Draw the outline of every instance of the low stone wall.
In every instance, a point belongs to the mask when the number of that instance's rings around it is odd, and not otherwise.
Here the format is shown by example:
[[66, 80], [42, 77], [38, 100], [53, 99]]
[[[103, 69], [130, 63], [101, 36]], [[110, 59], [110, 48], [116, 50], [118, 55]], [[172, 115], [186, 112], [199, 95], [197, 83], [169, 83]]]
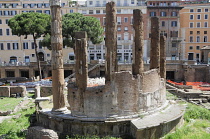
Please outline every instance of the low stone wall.
[[41, 86], [40, 89], [40, 96], [43, 97], [47, 97], [52, 95], [52, 86]]
[[26, 89], [26, 87], [24, 86], [0, 86], [0, 97], [9, 97], [13, 94], [15, 94], [19, 93], [20, 97], [25, 97], [27, 92]]
[[1, 86], [0, 89], [0, 97], [10, 97], [10, 87], [6, 86]]

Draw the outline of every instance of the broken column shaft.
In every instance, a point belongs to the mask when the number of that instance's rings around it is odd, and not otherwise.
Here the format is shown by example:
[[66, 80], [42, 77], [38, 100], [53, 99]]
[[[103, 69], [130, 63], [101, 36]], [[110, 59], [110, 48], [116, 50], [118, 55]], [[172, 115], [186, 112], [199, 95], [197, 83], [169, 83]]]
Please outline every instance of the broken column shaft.
[[62, 31], [61, 14], [60, 9], [61, 11], [61, 0], [60, 1], [50, 0], [51, 10], [51, 38], [52, 56], [52, 84], [53, 102], [53, 110], [57, 110], [65, 107], [64, 94], [64, 79], [63, 60], [63, 44]]
[[105, 37], [106, 54], [106, 66], [105, 77], [106, 81], [112, 81], [113, 77], [113, 74], [118, 71], [118, 68], [117, 63], [118, 65], [117, 56], [117, 34], [116, 17], [116, 6], [114, 2], [108, 2], [106, 5], [106, 28], [105, 32], [106, 38]]
[[165, 36], [161, 36], [160, 39], [160, 77], [165, 79], [166, 77], [166, 43], [165, 45], [166, 37]]
[[144, 43], [143, 40], [144, 42], [143, 33], [143, 18], [141, 10], [137, 9], [136, 8], [133, 12], [134, 22], [133, 26], [135, 31], [134, 45], [133, 52], [133, 60], [132, 69], [133, 75], [136, 75], [142, 73], [144, 71], [143, 54], [143, 47]]
[[75, 35], [76, 40], [75, 51], [76, 60], [75, 67], [76, 84], [78, 88], [83, 90], [84, 92], [87, 86], [88, 71], [87, 58], [87, 36], [86, 32], [76, 32]]
[[151, 43], [150, 58], [150, 69], [158, 69], [159, 71], [160, 65], [160, 42], [159, 27], [159, 19], [156, 17], [151, 17]]

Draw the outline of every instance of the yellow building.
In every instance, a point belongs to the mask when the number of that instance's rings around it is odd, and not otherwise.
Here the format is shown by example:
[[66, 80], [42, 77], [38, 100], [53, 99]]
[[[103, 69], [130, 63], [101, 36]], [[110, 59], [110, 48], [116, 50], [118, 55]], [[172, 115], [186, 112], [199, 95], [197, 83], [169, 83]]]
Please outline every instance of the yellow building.
[[[49, 0], [35, 0], [31, 1], [17, 0], [13, 1], [7, 0], [1, 0], [0, 5], [0, 64], [5, 65], [22, 64], [26, 64], [30, 62], [36, 62], [36, 58], [35, 53], [33, 40], [31, 36], [30, 37], [29, 35], [27, 39], [24, 39], [24, 36], [19, 37], [15, 35], [12, 35], [11, 30], [8, 26], [7, 24], [9, 19], [16, 15], [16, 14], [20, 14], [23, 12], [36, 12], [50, 14], [50, 9]], [[67, 1], [62, 1], [62, 9], [61, 13], [64, 14], [68, 13], [77, 12], [77, 8], [75, 5], [70, 3], [66, 0]], [[38, 53], [39, 53], [41, 62], [42, 61], [49, 61], [51, 58], [51, 51], [39, 45]], [[68, 62], [70, 59], [68, 58], [72, 55], [73, 51], [71, 48], [66, 48], [64, 45], [64, 52], [63, 50], [64, 56], [64, 62]], [[39, 41], [43, 38], [39, 38], [37, 41], [39, 44]]]
[[210, 4], [192, 4], [190, 5], [183, 5], [184, 7], [180, 12], [180, 20], [181, 32], [181, 36], [186, 39], [182, 42], [182, 43], [181, 47], [184, 48], [182, 54], [183, 52], [184, 56], [183, 59], [186, 60], [191, 60], [195, 61], [199, 63], [204, 61], [200, 49], [204, 47], [205, 46], [209, 45], [210, 41], [210, 26], [209, 22], [210, 16]]

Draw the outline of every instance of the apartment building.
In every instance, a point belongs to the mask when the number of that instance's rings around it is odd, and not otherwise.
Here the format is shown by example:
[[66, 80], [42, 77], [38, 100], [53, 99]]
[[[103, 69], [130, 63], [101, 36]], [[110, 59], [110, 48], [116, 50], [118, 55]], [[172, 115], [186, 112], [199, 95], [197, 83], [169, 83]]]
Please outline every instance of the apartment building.
[[[118, 51], [117, 55], [119, 64], [120, 63], [131, 63], [132, 57], [132, 51], [133, 41], [134, 35], [133, 37], [134, 32], [133, 25], [133, 10], [136, 9], [141, 9], [144, 15], [144, 19], [146, 22], [146, 6], [142, 6], [145, 4], [143, 1], [131, 0], [112, 0], [116, 3], [116, 7], [117, 11], [116, 10], [117, 18], [117, 45]], [[92, 16], [97, 18], [101, 23], [105, 30], [105, 16], [106, 12], [105, 7], [106, 9], [106, 3], [110, 0], [87, 0], [87, 3], [86, 1], [87, 6], [85, 7], [78, 7], [78, 12], [83, 14], [87, 16]], [[92, 60], [105, 59], [105, 41], [100, 44], [94, 45], [90, 43], [89, 44], [88, 51], [89, 59]], [[146, 61], [147, 57], [147, 41], [145, 37], [144, 49], [144, 58]], [[146, 37], [146, 28], [147, 24], [145, 21], [145, 35]], [[140, 6], [137, 5], [142, 5]]]
[[188, 4], [183, 5], [184, 7], [180, 12], [180, 18], [181, 36], [186, 39], [182, 42], [182, 43], [183, 51], [184, 56], [184, 60], [196, 61], [198, 63], [202, 63], [204, 62], [203, 55], [200, 50], [206, 46], [209, 45], [210, 41], [210, 37], [209, 39], [210, 33], [210, 23], [209, 25], [210, 17], [210, 4], [208, 3], [205, 4], [192, 4], [188, 5]]
[[[7, 65], [22, 64], [24, 65], [30, 62], [36, 62], [36, 58], [34, 49], [34, 45], [32, 37], [32, 36], [29, 35], [26, 40], [23, 36], [19, 37], [15, 35], [12, 35], [11, 30], [7, 24], [9, 19], [16, 15], [16, 14], [20, 14], [23, 12], [34, 12], [50, 14], [50, 9], [49, 0], [36, 0], [32, 1], [18, 0], [15, 1], [1, 0], [0, 5], [0, 64], [3, 65]], [[41, 61], [50, 61], [51, 57], [51, 51], [50, 51], [46, 48], [42, 47], [39, 42], [43, 38], [39, 38], [37, 41], [39, 45], [38, 52]], [[77, 9], [75, 4], [70, 3], [67, 1], [62, 1], [62, 8], [61, 13], [64, 14], [68, 13], [77, 12]], [[69, 61], [69, 56], [72, 54], [73, 50], [64, 46], [65, 51], [64, 52], [64, 61], [67, 62]]]
[[[160, 34], [161, 35], [166, 36], [166, 59], [169, 60], [180, 60], [182, 56], [181, 51], [181, 43], [183, 40], [179, 33], [180, 31], [180, 18], [179, 11], [184, 7], [180, 6], [180, 1], [178, 0], [159, 0], [161, 1], [153, 0], [148, 0], [147, 3], [147, 14], [148, 26], [147, 30], [150, 30], [151, 26], [150, 17], [151, 17], [155, 16], [159, 18]], [[150, 44], [150, 33], [148, 33], [148, 47]]]

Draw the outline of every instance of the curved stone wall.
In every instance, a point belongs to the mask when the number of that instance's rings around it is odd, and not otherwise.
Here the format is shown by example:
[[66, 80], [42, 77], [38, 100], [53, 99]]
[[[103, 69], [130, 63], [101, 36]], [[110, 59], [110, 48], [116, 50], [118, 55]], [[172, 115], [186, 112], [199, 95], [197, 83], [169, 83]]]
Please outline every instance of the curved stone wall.
[[110, 82], [106, 82], [105, 86], [87, 87], [84, 93], [80, 88], [76, 87], [74, 83], [68, 84], [68, 100], [70, 105], [72, 116], [83, 116], [91, 118], [95, 118], [99, 117], [104, 118], [133, 118], [145, 113], [146, 112], [154, 111], [156, 109], [164, 105], [166, 101], [166, 97], [165, 82], [161, 79], [157, 70], [153, 69], [135, 77], [131, 73], [127, 71], [123, 72], [118, 72], [114, 74], [114, 80]]

